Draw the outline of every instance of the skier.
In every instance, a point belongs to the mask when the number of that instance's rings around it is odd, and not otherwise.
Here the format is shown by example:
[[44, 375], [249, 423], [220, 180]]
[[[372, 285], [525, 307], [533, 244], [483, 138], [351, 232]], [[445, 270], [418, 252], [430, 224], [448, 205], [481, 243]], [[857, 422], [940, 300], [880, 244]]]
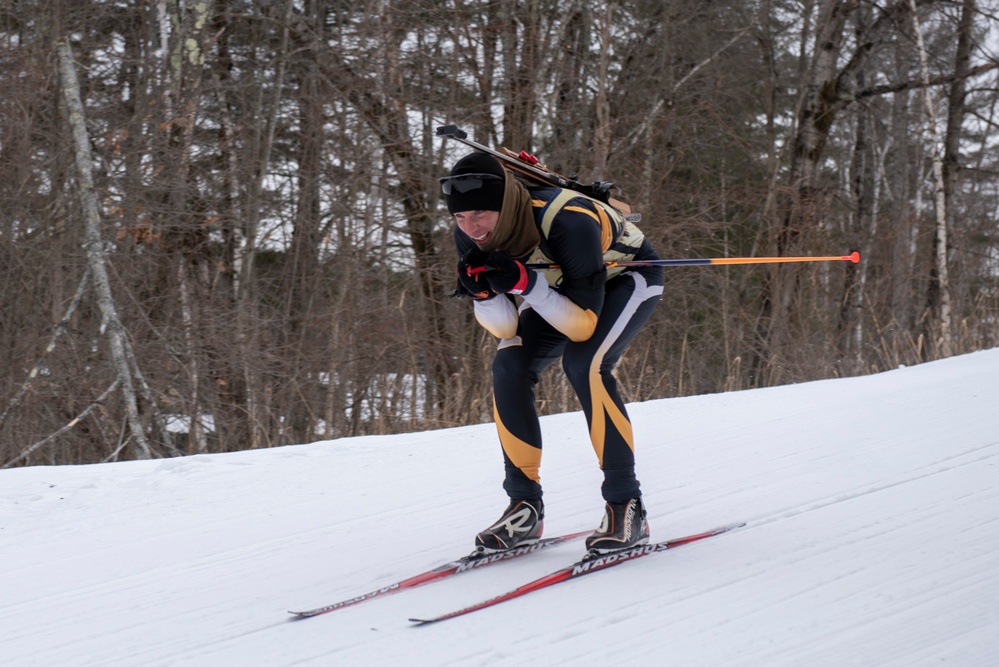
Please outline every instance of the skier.
[[[477, 322], [500, 340], [493, 364], [494, 415], [505, 462], [504, 488], [511, 501], [499, 519], [474, 538], [478, 551], [501, 551], [537, 541], [542, 535], [544, 514], [539, 471], [543, 441], [533, 393], [542, 370], [559, 358], [586, 416], [592, 443], [604, 476], [601, 492], [606, 503], [600, 527], [585, 542], [590, 553], [605, 553], [648, 543], [649, 529], [636, 475], [632, 428], [612, 372], [625, 349], [648, 320], [664, 291], [662, 267], [605, 268], [605, 261], [659, 258], [640, 230], [604, 204], [571, 190], [546, 186], [526, 186], [489, 154], [476, 152], [461, 158], [440, 184], [455, 225], [454, 235], [459, 261], [457, 294], [472, 298]], [[558, 264], [559, 271], [533, 271], [524, 266], [536, 262]], [[519, 309], [512, 295], [521, 296]]]

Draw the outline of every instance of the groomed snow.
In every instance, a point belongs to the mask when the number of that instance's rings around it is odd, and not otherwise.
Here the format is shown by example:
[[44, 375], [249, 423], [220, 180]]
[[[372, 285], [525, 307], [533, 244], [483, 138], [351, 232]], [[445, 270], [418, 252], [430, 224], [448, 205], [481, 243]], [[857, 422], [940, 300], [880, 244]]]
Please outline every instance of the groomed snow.
[[[499, 449], [492, 424], [397, 436], [355, 438], [261, 451], [76, 467], [36, 467], [0, 471], [0, 665], [142, 665], [507, 665], [848, 666], [997, 665], [999, 656], [999, 348], [865, 377], [629, 405], [638, 441], [639, 467], [655, 540], [742, 520], [749, 524], [740, 530], [561, 585], [484, 611], [423, 628], [408, 623], [408, 617], [434, 615], [489, 598], [576, 559], [580, 542], [305, 621], [289, 622], [288, 610], [323, 606], [391, 583], [470, 551], [473, 534], [496, 518], [505, 505]], [[600, 477], [580, 412], [544, 418], [547, 534], [595, 528], [602, 512]]]

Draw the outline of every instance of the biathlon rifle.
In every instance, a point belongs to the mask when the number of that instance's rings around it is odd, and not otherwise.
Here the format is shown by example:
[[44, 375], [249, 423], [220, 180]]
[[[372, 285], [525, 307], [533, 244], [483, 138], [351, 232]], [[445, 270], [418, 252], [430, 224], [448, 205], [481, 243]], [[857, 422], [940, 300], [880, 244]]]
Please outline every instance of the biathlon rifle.
[[629, 205], [611, 196], [614, 184], [608, 181], [596, 181], [589, 184], [581, 183], [574, 177], [564, 176], [547, 167], [536, 156], [525, 151], [515, 152], [504, 147], [493, 149], [469, 139], [466, 133], [454, 124], [437, 127], [436, 134], [459, 142], [477, 151], [489, 154], [501, 161], [506, 167], [538, 184], [570, 189], [608, 204], [616, 209], [631, 222], [638, 222], [641, 216], [632, 212]]

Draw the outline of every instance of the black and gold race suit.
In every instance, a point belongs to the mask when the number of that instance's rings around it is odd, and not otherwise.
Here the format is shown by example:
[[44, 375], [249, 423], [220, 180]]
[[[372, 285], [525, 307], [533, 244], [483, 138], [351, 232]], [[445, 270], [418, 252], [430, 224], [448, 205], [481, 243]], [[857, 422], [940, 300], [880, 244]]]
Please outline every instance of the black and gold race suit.
[[[519, 308], [511, 295], [501, 295], [474, 302], [476, 320], [500, 340], [493, 364], [494, 414], [506, 466], [505, 490], [512, 499], [541, 498], [540, 470], [542, 435], [535, 404], [535, 389], [541, 371], [561, 356], [564, 371], [581, 404], [588, 423], [591, 441], [604, 475], [602, 490], [605, 501], [618, 503], [640, 495], [635, 470], [634, 441], [631, 424], [612, 372], [623, 352], [649, 318], [663, 294], [663, 268], [654, 266], [606, 269], [605, 261], [658, 258], [640, 230], [603, 204], [566, 188], [529, 188], [536, 223], [541, 233], [541, 244], [530, 257], [519, 258], [528, 263], [556, 263], [561, 269], [545, 271], [523, 295]], [[473, 241], [456, 227], [455, 240], [459, 257], [474, 246]]]

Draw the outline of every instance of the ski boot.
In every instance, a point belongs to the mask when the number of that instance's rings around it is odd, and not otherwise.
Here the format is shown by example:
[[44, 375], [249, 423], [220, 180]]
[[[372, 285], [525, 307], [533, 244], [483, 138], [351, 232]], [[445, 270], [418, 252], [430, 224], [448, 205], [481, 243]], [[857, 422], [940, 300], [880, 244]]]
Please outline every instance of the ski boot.
[[535, 543], [540, 539], [543, 529], [544, 506], [542, 500], [538, 498], [529, 500], [512, 500], [500, 519], [488, 528], [478, 534], [475, 539], [476, 550], [480, 553], [495, 553]]
[[621, 503], [606, 503], [604, 516], [599, 528], [585, 540], [585, 545], [589, 556], [596, 556], [648, 544], [650, 533], [644, 506], [640, 497]]

